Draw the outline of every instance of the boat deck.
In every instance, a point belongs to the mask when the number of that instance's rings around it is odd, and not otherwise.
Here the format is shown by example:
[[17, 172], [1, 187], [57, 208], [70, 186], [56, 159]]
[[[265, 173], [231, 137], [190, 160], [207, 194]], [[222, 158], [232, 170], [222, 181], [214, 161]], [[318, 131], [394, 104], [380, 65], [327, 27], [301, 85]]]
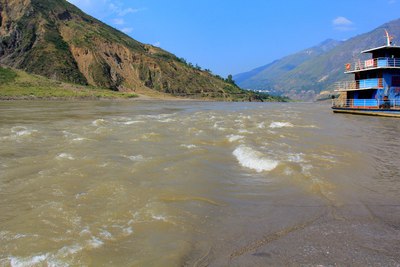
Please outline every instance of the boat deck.
[[394, 100], [381, 101], [373, 99], [349, 99], [345, 100], [335, 99], [332, 103], [333, 112], [338, 113], [343, 113], [365, 115], [377, 116], [396, 117], [400, 117], [400, 104], [398, 101]]

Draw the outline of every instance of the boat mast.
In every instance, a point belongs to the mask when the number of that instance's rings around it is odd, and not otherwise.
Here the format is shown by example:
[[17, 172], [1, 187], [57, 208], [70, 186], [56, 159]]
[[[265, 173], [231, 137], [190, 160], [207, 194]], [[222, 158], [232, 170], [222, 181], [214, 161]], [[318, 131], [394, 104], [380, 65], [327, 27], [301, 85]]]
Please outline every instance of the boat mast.
[[391, 42], [393, 38], [393, 36], [390, 36], [387, 30], [385, 29], [386, 36], [387, 42], [387, 46], [391, 46]]

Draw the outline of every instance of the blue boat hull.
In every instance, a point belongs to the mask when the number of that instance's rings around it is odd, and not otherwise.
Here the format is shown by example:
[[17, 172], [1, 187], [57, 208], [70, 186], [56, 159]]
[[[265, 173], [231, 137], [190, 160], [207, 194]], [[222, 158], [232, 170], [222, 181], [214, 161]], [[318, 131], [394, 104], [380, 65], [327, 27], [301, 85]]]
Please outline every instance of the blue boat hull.
[[360, 115], [379, 116], [393, 117], [397, 117], [400, 118], [400, 110], [398, 109], [372, 109], [352, 108], [346, 108], [332, 107], [333, 112], [336, 113], [344, 113]]

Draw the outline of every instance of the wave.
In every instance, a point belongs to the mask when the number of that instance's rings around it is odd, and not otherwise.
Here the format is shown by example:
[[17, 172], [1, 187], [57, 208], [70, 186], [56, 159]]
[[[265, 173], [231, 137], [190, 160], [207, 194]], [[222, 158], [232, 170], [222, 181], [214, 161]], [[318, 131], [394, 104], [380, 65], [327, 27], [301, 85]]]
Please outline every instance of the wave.
[[294, 127], [294, 125], [288, 122], [272, 122], [269, 127], [272, 128], [279, 128], [290, 127]]
[[66, 153], [59, 153], [61, 154], [57, 155], [56, 159], [62, 160], [61, 159], [73, 160], [76, 159], [70, 154]]
[[144, 121], [127, 121], [122, 124], [126, 125], [130, 125], [140, 123], [144, 123]]
[[143, 161], [144, 159], [145, 158], [141, 155], [136, 155], [128, 156], [124, 155], [125, 158], [127, 158], [132, 161]]
[[188, 149], [192, 149], [197, 148], [197, 146], [193, 144], [182, 144], [179, 146], [184, 147]]
[[270, 171], [274, 169], [278, 166], [279, 162], [279, 161], [269, 159], [264, 157], [262, 153], [251, 148], [243, 145], [242, 145], [238, 147], [233, 151], [233, 155], [236, 157], [241, 166], [251, 169], [252, 169], [258, 172], [266, 171]]
[[241, 135], [236, 135], [232, 134], [227, 136], [229, 142], [231, 142], [231, 143], [242, 139], [245, 137]]
[[44, 254], [42, 255], [38, 255], [30, 257], [25, 258], [11, 257], [10, 258], [10, 265], [13, 267], [21, 267], [38, 265], [39, 264], [44, 263], [44, 261], [46, 261], [49, 255], [48, 254]]
[[106, 125], [107, 121], [103, 119], [97, 119], [93, 121], [92, 120], [92, 125], [95, 126], [102, 126]]

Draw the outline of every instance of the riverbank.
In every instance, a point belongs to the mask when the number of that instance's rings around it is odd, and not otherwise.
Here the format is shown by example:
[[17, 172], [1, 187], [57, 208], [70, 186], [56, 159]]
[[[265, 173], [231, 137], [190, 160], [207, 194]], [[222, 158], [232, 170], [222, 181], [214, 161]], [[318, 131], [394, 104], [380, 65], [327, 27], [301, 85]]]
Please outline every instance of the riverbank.
[[287, 102], [289, 99], [282, 97], [271, 96], [271, 95], [252, 92], [247, 92], [244, 94], [235, 94], [227, 92], [222, 92], [215, 94], [206, 90], [192, 95], [188, 94], [179, 95], [173, 94], [169, 94], [141, 86], [131, 89], [126, 89], [122, 91], [115, 91], [105, 88], [94, 87], [62, 82], [37, 75], [29, 74], [23, 71], [10, 68], [5, 68], [0, 66], [0, 100], [111, 100], [145, 100], [200, 101], [248, 102]]

